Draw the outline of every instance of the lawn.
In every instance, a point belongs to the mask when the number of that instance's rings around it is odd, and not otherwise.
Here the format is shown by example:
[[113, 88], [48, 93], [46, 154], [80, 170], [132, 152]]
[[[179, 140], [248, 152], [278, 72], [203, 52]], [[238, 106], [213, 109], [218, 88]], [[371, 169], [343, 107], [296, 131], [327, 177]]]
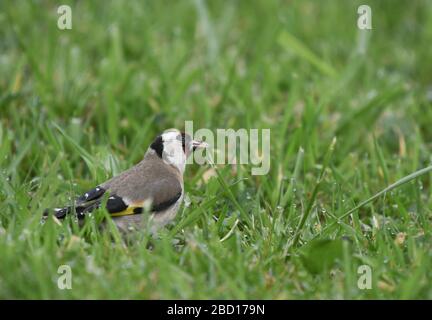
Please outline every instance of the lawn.
[[[432, 4], [429, 0], [407, 1], [379, 0], [357, 1], [194, 1], [61, 1], [72, 8], [72, 29], [58, 29], [58, 1], [20, 1], [4, 0], [0, 2], [0, 298], [73, 299], [383, 299], [432, 298], [432, 53]], [[170, 127], [183, 129], [186, 121], [193, 121], [195, 128], [271, 129], [271, 167], [267, 175], [251, 175], [251, 165], [188, 165], [185, 175], [186, 200], [174, 222], [152, 237], [142, 232], [127, 246], [113, 227], [109, 233], [98, 230], [97, 225], [107, 214], [102, 208], [89, 218], [81, 230], [73, 217], [61, 225], [52, 219], [41, 225], [43, 209], [66, 204], [85, 191], [138, 162], [155, 136]], [[372, 8], [372, 30], [359, 30], [357, 8], [364, 3]], [[58, 287], [61, 265], [69, 266], [72, 273], [71, 290]], [[370, 284], [362, 287], [366, 275]]]

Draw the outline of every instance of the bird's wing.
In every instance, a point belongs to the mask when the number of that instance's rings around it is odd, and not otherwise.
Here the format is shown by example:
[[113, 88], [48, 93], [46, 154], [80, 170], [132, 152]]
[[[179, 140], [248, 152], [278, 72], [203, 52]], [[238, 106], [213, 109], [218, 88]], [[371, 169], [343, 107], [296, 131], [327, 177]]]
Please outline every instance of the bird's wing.
[[178, 201], [182, 195], [183, 189], [179, 181], [173, 176], [166, 176], [155, 179], [136, 181], [132, 184], [128, 184], [129, 188], [121, 189], [113, 187], [107, 202], [107, 209], [111, 214], [113, 216], [119, 216], [142, 213], [147, 203], [151, 202], [150, 211], [156, 213], [163, 211], [170, 207]]
[[[88, 191], [78, 198], [74, 208], [78, 218], [82, 218], [88, 213], [100, 207], [105, 194], [108, 193], [108, 197], [106, 203], [106, 210], [114, 217], [142, 213], [147, 203], [151, 202], [150, 211], [156, 213], [160, 212], [170, 207], [180, 199], [183, 190], [180, 182], [173, 177], [164, 177], [159, 179], [136, 182], [131, 186], [126, 179], [124, 186], [116, 185], [106, 188], [102, 185]], [[54, 209], [54, 214], [57, 218], [62, 219], [68, 214], [74, 211], [72, 207]]]

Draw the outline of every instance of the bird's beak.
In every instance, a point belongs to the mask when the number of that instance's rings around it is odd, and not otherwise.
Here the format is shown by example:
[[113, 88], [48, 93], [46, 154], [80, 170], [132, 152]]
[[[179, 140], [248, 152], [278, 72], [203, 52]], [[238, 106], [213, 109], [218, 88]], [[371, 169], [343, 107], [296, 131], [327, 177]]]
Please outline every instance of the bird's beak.
[[192, 143], [193, 151], [195, 151], [197, 149], [203, 149], [208, 147], [209, 146], [206, 142], [195, 140], [193, 140]]

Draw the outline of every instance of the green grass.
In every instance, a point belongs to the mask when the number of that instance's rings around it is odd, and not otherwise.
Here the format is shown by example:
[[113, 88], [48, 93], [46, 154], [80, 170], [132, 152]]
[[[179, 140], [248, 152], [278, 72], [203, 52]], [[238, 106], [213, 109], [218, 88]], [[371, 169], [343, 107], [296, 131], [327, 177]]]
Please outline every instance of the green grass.
[[[430, 48], [432, 41], [432, 4], [428, 1], [368, 1], [373, 13], [373, 31], [357, 30], [357, 7], [365, 1], [76, 1], [69, 2], [73, 11], [73, 30], [57, 30], [57, 1], [0, 1], [0, 298], [144, 298], [336, 299], [432, 298], [432, 199], [431, 194], [432, 134], [432, 68]], [[267, 176], [250, 176], [250, 166], [217, 166], [217, 176], [204, 180], [213, 168], [188, 165], [184, 180], [189, 203], [181, 209], [173, 225], [162, 230], [156, 238], [142, 234], [128, 247], [114, 234], [99, 232], [96, 225], [106, 213], [99, 210], [80, 230], [72, 220], [60, 226], [52, 221], [40, 225], [42, 209], [68, 203], [78, 194], [139, 161], [153, 138], [168, 127], [183, 128], [185, 120], [194, 120], [194, 128], [271, 128], [271, 170]], [[73, 271], [72, 290], [57, 289], [57, 268], [67, 263]], [[357, 268], [365, 263], [372, 268], [372, 290], [359, 290]]]

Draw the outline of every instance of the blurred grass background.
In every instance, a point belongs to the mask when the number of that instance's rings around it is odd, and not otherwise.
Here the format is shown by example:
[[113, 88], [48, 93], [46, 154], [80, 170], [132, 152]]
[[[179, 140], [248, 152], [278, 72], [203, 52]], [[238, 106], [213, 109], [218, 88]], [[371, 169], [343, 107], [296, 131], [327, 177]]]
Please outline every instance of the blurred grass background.
[[[432, 298], [430, 270], [432, 266], [430, 173], [397, 188], [338, 222], [337, 218], [397, 180], [431, 164], [432, 80], [432, 5], [430, 1], [371, 1], [373, 30], [361, 32], [357, 27], [357, 9], [364, 1], [77, 1], [0, 1], [0, 298], [242, 298], [286, 299], [293, 298]], [[185, 176], [187, 201], [174, 223], [153, 240], [144, 235], [128, 247], [95, 229], [98, 218], [90, 219], [82, 231], [72, 221], [61, 226], [51, 221], [39, 224], [42, 209], [66, 203], [78, 194], [139, 161], [151, 141], [160, 132], [171, 127], [183, 128], [185, 120], [194, 120], [194, 128], [271, 128], [271, 170], [267, 176], [250, 176], [250, 166], [219, 166], [219, 180], [210, 167], [189, 166]], [[57, 29], [58, 5], [67, 3], [72, 7], [73, 30]], [[73, 289], [59, 291], [57, 269], [63, 263], [73, 267]], [[359, 290], [357, 268], [364, 263], [372, 267], [373, 281], [372, 290]], [[226, 183], [250, 221], [243, 219], [221, 180]], [[328, 151], [334, 136], [338, 138], [333, 151]]]

